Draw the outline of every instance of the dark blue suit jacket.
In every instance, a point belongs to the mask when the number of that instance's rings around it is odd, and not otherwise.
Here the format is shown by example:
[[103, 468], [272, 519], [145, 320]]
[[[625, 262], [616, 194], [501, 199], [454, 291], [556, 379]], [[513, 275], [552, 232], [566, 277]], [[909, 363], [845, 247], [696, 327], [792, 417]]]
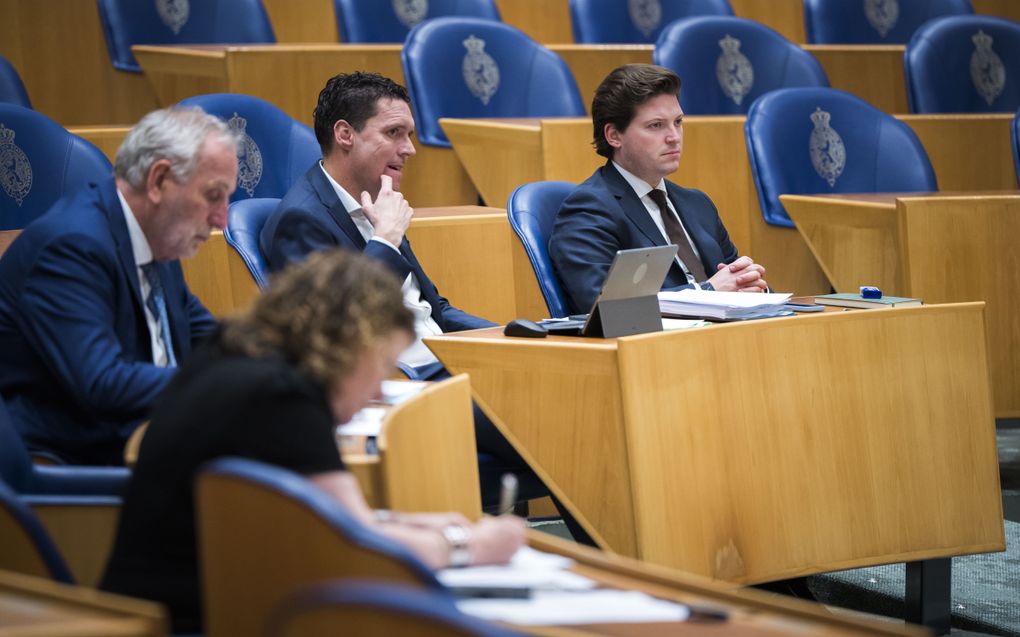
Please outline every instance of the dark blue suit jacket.
[[[607, 275], [617, 250], [666, 245], [666, 241], [635, 192], [611, 162], [607, 162], [565, 199], [557, 216], [549, 243], [550, 258], [568, 301], [570, 313], [584, 313], [590, 311]], [[737, 248], [732, 243], [713, 203], [702, 191], [682, 188], [668, 181], [665, 185], [669, 197], [699, 253], [706, 272], [711, 276], [719, 263], [732, 263], [738, 256]], [[682, 268], [675, 261], [667, 275], [662, 289], [680, 289], [689, 286]]]
[[340, 247], [361, 252], [384, 263], [403, 281], [409, 273], [415, 273], [424, 299], [432, 306], [432, 317], [444, 332], [450, 332], [491, 326], [496, 324], [459, 310], [441, 296], [416, 259], [406, 238], [402, 241], [398, 253], [388, 246], [377, 241], [366, 242], [317, 162], [291, 188], [262, 230], [260, 245], [271, 271], [278, 271], [318, 250]]
[[[73, 463], [110, 464], [121, 463], [124, 444], [175, 370], [153, 366], [151, 344], [129, 235], [113, 178], [99, 185], [92, 184], [75, 195], [58, 201], [51, 210], [24, 229], [0, 260], [0, 390], [18, 429], [31, 449], [52, 452]], [[215, 328], [214, 318], [188, 290], [178, 261], [159, 263], [176, 360], [182, 362], [195, 343]]]

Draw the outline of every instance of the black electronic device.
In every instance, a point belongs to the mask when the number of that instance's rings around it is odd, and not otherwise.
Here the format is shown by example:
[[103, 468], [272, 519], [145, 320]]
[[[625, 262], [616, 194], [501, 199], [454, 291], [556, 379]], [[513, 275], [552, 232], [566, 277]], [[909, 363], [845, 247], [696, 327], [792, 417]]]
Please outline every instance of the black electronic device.
[[506, 325], [503, 332], [506, 336], [534, 338], [543, 338], [548, 335], [548, 331], [545, 327], [527, 319], [515, 319]]

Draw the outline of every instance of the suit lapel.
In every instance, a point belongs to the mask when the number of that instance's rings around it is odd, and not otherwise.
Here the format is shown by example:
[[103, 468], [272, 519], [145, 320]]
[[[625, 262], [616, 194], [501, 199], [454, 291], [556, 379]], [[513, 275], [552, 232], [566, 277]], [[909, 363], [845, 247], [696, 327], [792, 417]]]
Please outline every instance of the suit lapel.
[[117, 194], [115, 181], [111, 180], [97, 187], [97, 194], [101, 203], [100, 209], [106, 214], [120, 265], [130, 284], [130, 290], [137, 312], [144, 318], [144, 299], [142, 299], [138, 270], [122, 205]]
[[326, 177], [319, 163], [317, 163], [308, 171], [307, 176], [320, 201], [338, 226], [359, 250], [364, 250], [366, 242], [344, 206]]
[[632, 188], [611, 162], [610, 161], [601, 169], [610, 192], [614, 195], [626, 215], [645, 236], [651, 245], [659, 246], [666, 245], [664, 237], [650, 216], [646, 208]]

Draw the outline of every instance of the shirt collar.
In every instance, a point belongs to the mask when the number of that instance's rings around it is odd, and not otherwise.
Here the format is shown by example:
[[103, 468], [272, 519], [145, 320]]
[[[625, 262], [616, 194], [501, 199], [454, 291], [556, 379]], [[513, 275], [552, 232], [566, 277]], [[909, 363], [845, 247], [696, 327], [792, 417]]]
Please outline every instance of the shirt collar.
[[[648, 195], [654, 189], [645, 181], [624, 168], [614, 160], [612, 163], [639, 197], [639, 199]], [[659, 183], [653, 188], [666, 192], [664, 179], [660, 178]]]
[[133, 254], [137, 266], [145, 265], [153, 261], [153, 254], [149, 243], [126, 199], [118, 188], [117, 193], [121, 204], [129, 235]]
[[361, 204], [338, 183], [329, 173], [320, 159], [319, 166], [320, 168], [337, 195], [341, 203], [349, 213], [361, 209]]

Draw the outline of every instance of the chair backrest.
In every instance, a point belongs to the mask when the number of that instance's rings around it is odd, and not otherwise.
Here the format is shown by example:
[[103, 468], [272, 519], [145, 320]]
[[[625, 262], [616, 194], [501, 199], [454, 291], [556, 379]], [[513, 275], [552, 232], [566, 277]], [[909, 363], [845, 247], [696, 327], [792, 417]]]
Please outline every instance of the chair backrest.
[[4, 57], [0, 55], [0, 102], [7, 103], [11, 103], [28, 108], [32, 108], [29, 98], [22, 81], [17, 71], [9, 61]]
[[259, 288], [266, 289], [269, 279], [269, 271], [265, 257], [260, 247], [260, 235], [265, 224], [279, 204], [280, 198], [257, 198], [238, 201], [231, 204], [228, 217], [228, 223], [224, 233], [225, 240], [241, 257]]
[[261, 0], [202, 0], [198, 2], [186, 0], [98, 0], [99, 14], [113, 66], [119, 70], [142, 72], [130, 49], [132, 45], [218, 44], [273, 43], [275, 38], [271, 24]]
[[238, 178], [237, 187], [230, 200], [237, 201], [249, 198], [284, 197], [294, 183], [322, 156], [314, 133], [310, 127], [295, 120], [273, 104], [252, 96], [237, 94], [208, 94], [184, 99], [179, 104], [185, 106], [197, 106], [227, 122], [230, 127], [240, 132], [241, 141], [238, 146]]
[[403, 43], [410, 30], [423, 21], [439, 17], [471, 17], [499, 21], [500, 14], [494, 0], [376, 0], [369, 2], [362, 0], [334, 0], [334, 4], [340, 38], [343, 43]]
[[249, 460], [226, 458], [209, 463], [201, 472], [197, 488], [197, 514], [204, 601], [205, 631], [209, 637], [260, 634], [270, 611], [288, 594], [300, 586], [335, 577], [369, 577], [426, 588], [442, 588], [431, 572], [404, 547], [365, 528], [332, 497], [307, 480], [287, 470]]
[[74, 192], [91, 182], [98, 182], [113, 175], [111, 164], [99, 149], [89, 142], [70, 133], [58, 124], [41, 113], [17, 105], [0, 103], [0, 147], [3, 159], [0, 169], [2, 189], [0, 193], [0, 230], [20, 229], [47, 211], [60, 197]]
[[521, 634], [466, 615], [458, 610], [449, 595], [380, 581], [354, 579], [326, 581], [304, 588], [285, 599], [274, 612], [266, 628], [266, 637], [333, 637], [341, 625], [345, 635], [414, 635], [418, 637], [444, 637], [449, 635], [465, 637], [517, 637]]
[[940, 16], [970, 14], [974, 12], [969, 0], [804, 0], [804, 11], [806, 35], [808, 43], [827, 44], [905, 44], [920, 25], [929, 20]]
[[774, 30], [754, 21], [728, 16], [693, 17], [676, 21], [663, 29], [653, 52], [653, 62], [676, 72], [683, 80], [680, 101], [685, 114], [745, 114], [753, 101], [766, 92], [780, 88], [829, 85], [826, 74], [815, 57]]
[[0, 570], [8, 570], [30, 575], [42, 577], [69, 584], [75, 583], [73, 578], [63, 558], [42, 524], [32, 511], [4, 481], [0, 480], [0, 539]]
[[793, 224], [779, 200], [781, 194], [796, 194], [937, 191], [936, 179], [927, 155], [916, 135], [906, 124], [848, 93], [831, 88], [793, 88], [773, 91], [755, 101], [748, 113], [745, 132], [751, 166], [765, 222], [790, 228]]
[[1020, 110], [1018, 110], [1012, 122], [1011, 130], [1012, 148], [1016, 174], [1019, 185], [1020, 183]]
[[698, 16], [733, 16], [734, 12], [728, 0], [569, 0], [569, 6], [575, 42], [584, 44], [595, 43], [655, 43], [664, 27], [675, 20]]
[[1013, 112], [1020, 108], [1020, 23], [996, 17], [980, 15], [942, 17], [928, 22], [918, 29], [906, 47], [904, 65], [910, 111], [916, 113], [952, 113]]
[[512, 192], [508, 200], [507, 208], [509, 223], [524, 247], [530, 261], [551, 318], [568, 316], [567, 302], [549, 257], [548, 246], [556, 217], [564, 199], [576, 188], [575, 184], [563, 181], [542, 181], [521, 185]]
[[449, 147], [449, 143], [439, 124], [440, 117], [508, 117], [583, 116], [585, 112], [574, 77], [561, 58], [532, 40], [520, 30], [499, 22], [470, 18], [437, 18], [420, 24], [410, 32], [401, 53], [404, 72], [420, 141], [429, 145]]

